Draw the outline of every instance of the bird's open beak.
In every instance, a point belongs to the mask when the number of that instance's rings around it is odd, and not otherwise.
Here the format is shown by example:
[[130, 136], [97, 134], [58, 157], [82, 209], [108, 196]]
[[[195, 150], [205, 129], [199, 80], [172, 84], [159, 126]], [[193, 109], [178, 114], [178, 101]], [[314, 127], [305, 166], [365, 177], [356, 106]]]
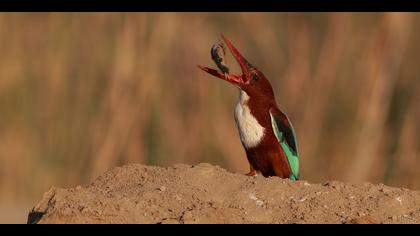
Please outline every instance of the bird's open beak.
[[250, 78], [249, 76], [250, 72], [253, 67], [242, 55], [233, 45], [230, 40], [226, 37], [222, 35], [223, 36], [221, 36], [224, 41], [237, 62], [240, 66], [242, 71], [242, 75], [232, 74], [234, 73], [228, 74], [226, 74], [218, 70], [207, 67], [201, 66], [197, 66], [204, 71], [214, 76], [227, 81], [238, 86], [243, 85], [248, 83]]

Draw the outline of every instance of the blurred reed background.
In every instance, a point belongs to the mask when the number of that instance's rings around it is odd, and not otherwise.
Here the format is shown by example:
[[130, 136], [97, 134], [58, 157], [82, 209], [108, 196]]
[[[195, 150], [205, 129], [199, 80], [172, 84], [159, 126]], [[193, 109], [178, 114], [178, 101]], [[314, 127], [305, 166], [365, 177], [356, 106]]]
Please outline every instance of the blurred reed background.
[[[356, 183], [366, 181], [416, 189], [420, 189], [420, 63], [420, 15], [405, 13], [185, 13], [132, 13], [128, 14], [108, 13], [1, 13], [0, 21], [0, 222], [25, 222], [26, 214], [50, 186], [70, 187], [88, 183], [101, 173], [114, 166], [132, 163], [167, 166], [177, 163], [191, 164], [205, 162], [219, 165], [233, 172], [246, 173], [249, 167], [234, 124], [233, 111], [238, 95], [236, 88], [197, 69], [197, 64], [214, 66], [209, 55], [210, 46], [219, 40], [220, 33], [227, 35], [251, 62], [262, 70], [272, 83], [279, 106], [291, 119], [297, 132], [301, 161], [301, 178], [312, 182], [338, 180]], [[231, 56], [227, 62], [235, 71], [240, 69]]]

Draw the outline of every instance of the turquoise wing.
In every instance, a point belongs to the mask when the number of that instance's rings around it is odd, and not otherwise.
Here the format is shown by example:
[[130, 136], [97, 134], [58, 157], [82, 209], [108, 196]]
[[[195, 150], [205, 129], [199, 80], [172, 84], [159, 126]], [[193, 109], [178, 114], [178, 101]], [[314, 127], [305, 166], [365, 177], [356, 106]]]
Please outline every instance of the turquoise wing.
[[282, 148], [286, 155], [289, 164], [291, 169], [291, 174], [289, 178], [296, 181], [299, 177], [299, 161], [297, 141], [296, 135], [293, 127], [287, 116], [281, 112], [281, 111], [274, 107], [270, 109], [271, 122], [274, 133]]

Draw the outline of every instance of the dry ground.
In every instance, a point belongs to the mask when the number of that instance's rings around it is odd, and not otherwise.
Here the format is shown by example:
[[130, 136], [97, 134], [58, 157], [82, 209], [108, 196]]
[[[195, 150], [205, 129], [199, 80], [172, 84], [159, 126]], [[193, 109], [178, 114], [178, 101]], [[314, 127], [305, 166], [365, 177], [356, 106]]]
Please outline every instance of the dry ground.
[[420, 223], [420, 192], [401, 188], [388, 187], [382, 184], [349, 184], [333, 181], [322, 184], [311, 184], [304, 181], [296, 181], [284, 180], [276, 177], [266, 178], [260, 176], [254, 177], [231, 173], [219, 167], [208, 164], [191, 165], [178, 165], [167, 168], [131, 164], [126, 166], [114, 168], [101, 176], [88, 186], [79, 186], [69, 189], [51, 188], [29, 215], [27, 223]]

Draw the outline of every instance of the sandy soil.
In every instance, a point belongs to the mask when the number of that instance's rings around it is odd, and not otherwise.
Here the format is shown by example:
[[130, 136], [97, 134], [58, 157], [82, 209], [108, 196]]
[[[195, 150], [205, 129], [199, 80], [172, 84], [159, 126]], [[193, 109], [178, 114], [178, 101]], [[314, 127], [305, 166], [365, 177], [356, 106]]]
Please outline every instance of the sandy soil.
[[266, 178], [260, 176], [254, 177], [231, 173], [219, 167], [207, 164], [191, 165], [178, 165], [168, 168], [155, 167], [134, 164], [115, 168], [102, 175], [89, 185], [69, 189], [51, 188], [29, 214], [28, 223], [420, 223], [420, 191], [411, 191], [407, 189], [390, 187], [380, 184], [366, 184], [353, 185], [332, 181], [321, 184], [311, 184], [304, 181], [296, 181], [284, 180], [276, 177]]

